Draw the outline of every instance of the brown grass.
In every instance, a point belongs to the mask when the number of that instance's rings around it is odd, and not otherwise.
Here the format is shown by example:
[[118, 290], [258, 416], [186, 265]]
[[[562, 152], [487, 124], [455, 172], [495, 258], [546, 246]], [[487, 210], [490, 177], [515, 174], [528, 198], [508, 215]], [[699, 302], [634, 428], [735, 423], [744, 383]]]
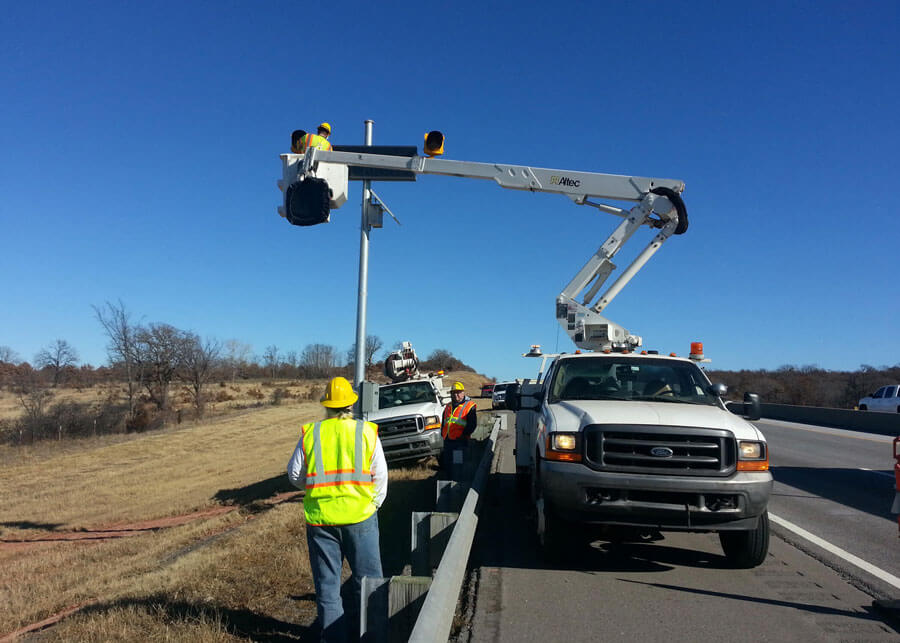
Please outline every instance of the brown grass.
[[[269, 405], [159, 432], [36, 445], [19, 449], [5, 448], [0, 459], [6, 463], [0, 470], [0, 539], [19, 539], [40, 534], [165, 517], [226, 504], [240, 506], [239, 511], [133, 537], [101, 542], [50, 542], [15, 551], [0, 550], [0, 636], [77, 604], [91, 604], [42, 633], [41, 639], [90, 641], [133, 640], [231, 641], [281, 636], [303, 640], [314, 617], [314, 596], [308, 566], [302, 507], [297, 499], [273, 507], [260, 501], [291, 488], [283, 471], [296, 442], [301, 422], [322, 417], [320, 405], [291, 397], [278, 406]], [[399, 535], [381, 539], [386, 574], [401, 573], [409, 551], [409, 511], [433, 507], [433, 485], [421, 482], [435, 476], [433, 460], [428, 465], [391, 470], [388, 499], [379, 514], [383, 532]]]

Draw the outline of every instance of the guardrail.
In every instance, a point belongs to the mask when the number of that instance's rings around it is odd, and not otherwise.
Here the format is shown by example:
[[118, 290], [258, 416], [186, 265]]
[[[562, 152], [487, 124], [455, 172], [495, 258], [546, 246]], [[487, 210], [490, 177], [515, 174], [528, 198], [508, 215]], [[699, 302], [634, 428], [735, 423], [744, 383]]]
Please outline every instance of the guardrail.
[[493, 456], [499, 430], [506, 420], [505, 416], [497, 416], [479, 466], [431, 585], [409, 640], [415, 643], [431, 643], [435, 641], [446, 641], [450, 634], [457, 602], [464, 578], [478, 520], [477, 510]]
[[[446, 641], [449, 637], [478, 521], [478, 508], [494, 455], [498, 434], [506, 426], [506, 416], [495, 416], [489, 436], [482, 441], [483, 447], [481, 458], [474, 471], [467, 465], [455, 472], [472, 475], [472, 480], [464, 499], [465, 482], [442, 480], [437, 482], [436, 511], [412, 512], [411, 575], [395, 576], [388, 578], [363, 577], [360, 600], [360, 638], [367, 643], [379, 643], [408, 640], [422, 642]], [[430, 575], [436, 564], [434, 575]]]
[[842, 409], [763, 403], [760, 408], [763, 418], [773, 419], [819, 425], [891, 436], [900, 435], [900, 413], [887, 413]]

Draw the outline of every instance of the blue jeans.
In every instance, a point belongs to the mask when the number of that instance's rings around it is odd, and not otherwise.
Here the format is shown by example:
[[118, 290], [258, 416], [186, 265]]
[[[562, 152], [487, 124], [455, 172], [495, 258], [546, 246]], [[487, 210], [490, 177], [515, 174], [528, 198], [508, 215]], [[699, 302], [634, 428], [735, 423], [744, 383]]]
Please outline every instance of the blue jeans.
[[[348, 525], [322, 526], [307, 525], [306, 529], [311, 568], [315, 587], [318, 619], [322, 629], [321, 642], [346, 641], [347, 630], [358, 635], [358, 624], [361, 580], [362, 576], [382, 577], [382, 567], [380, 558], [378, 521], [377, 512], [362, 522]], [[352, 570], [350, 603], [348, 607], [348, 618], [345, 618], [340, 591], [342, 562], [345, 556]]]

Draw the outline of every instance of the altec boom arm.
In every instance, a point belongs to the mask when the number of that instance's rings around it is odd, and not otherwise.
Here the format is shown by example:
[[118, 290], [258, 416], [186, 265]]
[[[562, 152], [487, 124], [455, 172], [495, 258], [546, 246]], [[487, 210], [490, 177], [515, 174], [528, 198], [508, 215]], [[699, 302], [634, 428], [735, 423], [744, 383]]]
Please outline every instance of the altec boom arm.
[[[409, 171], [415, 174], [431, 174], [493, 180], [502, 188], [563, 194], [577, 204], [591, 206], [605, 212], [624, 219], [557, 297], [556, 317], [578, 348], [597, 350], [616, 348], [632, 348], [641, 344], [641, 338], [602, 316], [601, 312], [672, 234], [682, 234], [687, 228], [687, 213], [680, 196], [685, 184], [677, 180], [616, 175], [514, 165], [448, 160], [419, 156], [407, 157], [351, 152], [336, 152], [311, 149], [305, 155], [283, 154], [283, 179], [279, 184], [286, 192], [285, 212], [298, 206], [287, 202], [287, 186], [310, 179], [318, 179], [317, 184], [328, 188], [331, 208], [346, 202], [347, 167], [352, 166]], [[612, 284], [601, 294], [601, 288], [616, 267], [612, 260], [627, 240], [643, 225], [660, 230], [653, 239]], [[637, 203], [629, 211], [590, 199], [604, 199]], [[582, 300], [576, 299], [585, 290]]]

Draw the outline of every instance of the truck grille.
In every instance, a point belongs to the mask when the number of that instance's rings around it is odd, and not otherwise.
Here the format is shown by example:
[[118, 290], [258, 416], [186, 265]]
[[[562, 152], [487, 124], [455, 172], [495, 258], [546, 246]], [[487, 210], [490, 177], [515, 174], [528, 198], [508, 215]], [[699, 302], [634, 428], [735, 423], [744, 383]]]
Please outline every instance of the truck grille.
[[424, 420], [422, 416], [416, 415], [377, 421], [379, 436], [386, 437], [414, 434], [422, 432], [424, 428]]
[[671, 432], [662, 432], [658, 426], [625, 425], [592, 425], [584, 429], [584, 456], [586, 465], [596, 470], [617, 472], [678, 475], [729, 475], [735, 470], [736, 456], [736, 444], [732, 433], [726, 430], [685, 427], [671, 427]]

